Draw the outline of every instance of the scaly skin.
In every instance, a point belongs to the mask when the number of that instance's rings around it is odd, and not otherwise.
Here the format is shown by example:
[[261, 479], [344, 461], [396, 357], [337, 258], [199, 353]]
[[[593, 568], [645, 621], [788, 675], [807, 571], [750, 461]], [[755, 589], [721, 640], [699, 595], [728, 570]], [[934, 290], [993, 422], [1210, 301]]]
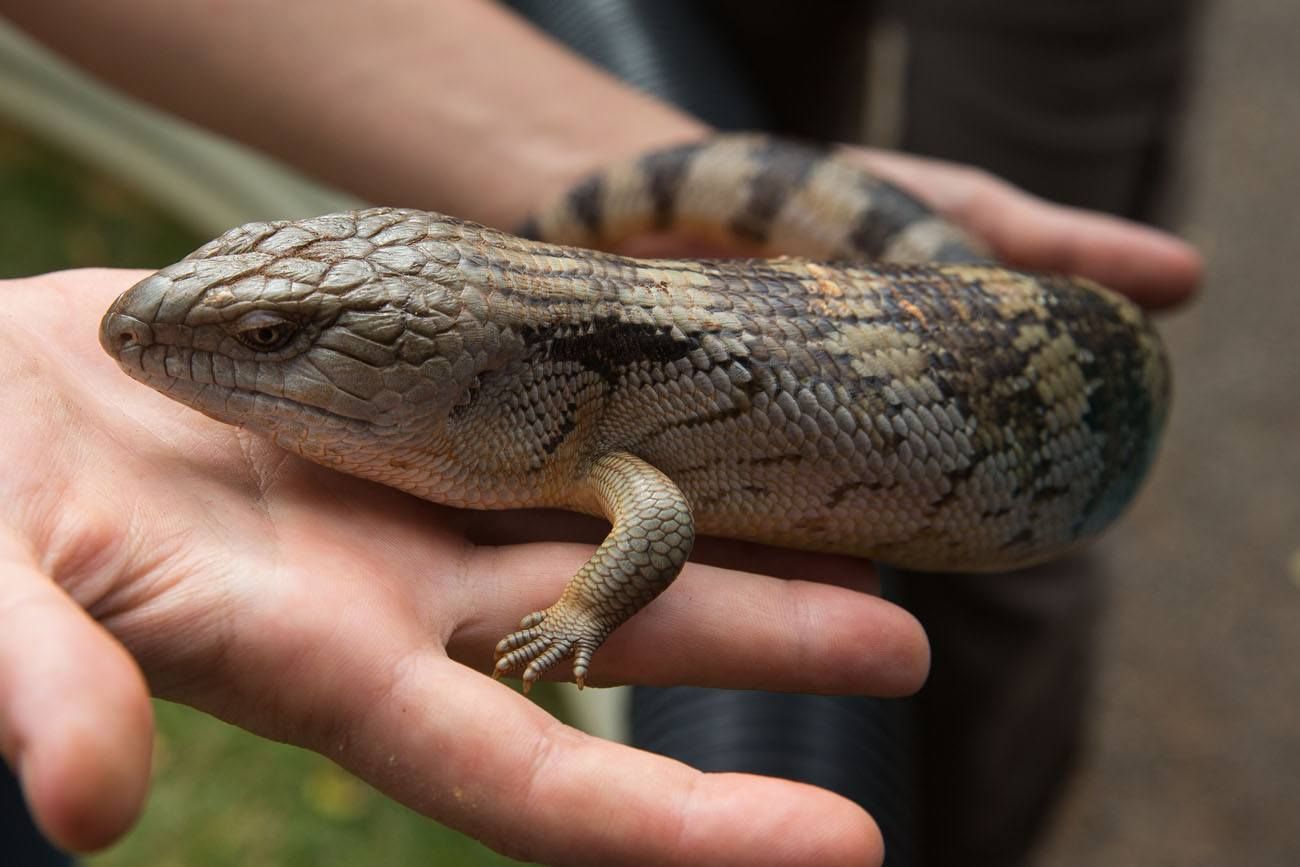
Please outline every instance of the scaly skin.
[[[488, 509], [552, 506], [608, 517], [613, 531], [552, 607], [529, 615], [498, 647], [497, 675], [522, 667], [526, 686], [569, 655], [580, 685], [599, 643], [671, 582], [686, 560], [695, 532], [862, 556], [921, 570], [988, 571], [1042, 562], [1094, 534], [1117, 515], [1136, 489], [1154, 450], [1166, 410], [1169, 377], [1159, 339], [1137, 307], [1087, 280], [1024, 274], [984, 264], [834, 265], [798, 259], [713, 261], [640, 260], [529, 241], [437, 214], [380, 208], [295, 222], [259, 223], [237, 228], [132, 288], [105, 314], [100, 340], [128, 374], [221, 421], [244, 426], [309, 459], [448, 505]], [[867, 254], [916, 259], [928, 248], [951, 260], [979, 258], [961, 238], [902, 194], [823, 155], [751, 137], [728, 138], [653, 156], [588, 183], [537, 221], [532, 231], [599, 239], [646, 227], [721, 220], [677, 205], [711, 176], [737, 201], [710, 194], [696, 200], [721, 213], [751, 212], [726, 230], [765, 243], [806, 222], [779, 202], [816, 202], [813, 211], [856, 211], [850, 226], [818, 236]], [[728, 188], [725, 166], [752, 166]], [[807, 190], [825, 183], [832, 203]]]

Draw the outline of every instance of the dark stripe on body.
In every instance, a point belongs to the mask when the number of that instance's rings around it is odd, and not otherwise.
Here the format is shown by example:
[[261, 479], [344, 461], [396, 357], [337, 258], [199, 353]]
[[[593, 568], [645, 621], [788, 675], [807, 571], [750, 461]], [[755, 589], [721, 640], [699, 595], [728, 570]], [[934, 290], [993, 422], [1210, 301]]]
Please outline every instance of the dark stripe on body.
[[709, 146], [699, 144], [690, 144], [651, 154], [643, 159], [640, 165], [648, 180], [648, 189], [653, 211], [653, 224], [662, 230], [673, 224], [682, 184], [690, 164], [697, 154]]
[[679, 429], [686, 429], [699, 427], [712, 423], [729, 421], [746, 415], [750, 410], [749, 406], [738, 405], [727, 409], [688, 417], [663, 423], [644, 432], [639, 439], [647, 441]]
[[523, 339], [531, 357], [558, 362], [575, 362], [611, 383], [615, 382], [622, 371], [631, 365], [641, 361], [665, 364], [685, 357], [699, 345], [693, 340], [680, 341], [671, 335], [669, 327], [625, 322], [605, 316], [581, 326], [563, 325], [523, 328]]
[[582, 182], [573, 189], [568, 198], [568, 206], [570, 211], [584, 229], [592, 236], [598, 236], [603, 221], [602, 206], [602, 196], [604, 189], [604, 176], [596, 175]]
[[535, 216], [530, 216], [516, 228], [515, 233], [518, 237], [534, 241], [542, 241], [542, 234], [540, 224]]
[[848, 236], [848, 242], [856, 255], [865, 259], [877, 259], [882, 256], [892, 240], [913, 224], [932, 217], [932, 212], [917, 200], [893, 185], [871, 178], [862, 179], [862, 189], [870, 204]]
[[803, 146], [796, 146], [775, 140], [766, 140], [750, 156], [759, 162], [761, 170], [750, 180], [748, 197], [741, 211], [734, 216], [728, 228], [739, 237], [760, 244], [766, 243], [771, 233], [772, 224], [780, 210], [807, 181], [815, 167], [827, 156], [826, 152]]
[[[739, 457], [734, 460], [735, 466], [773, 466], [788, 463], [797, 463], [806, 459], [802, 453], [789, 453], [785, 454], [754, 458]], [[673, 475], [690, 474], [708, 471], [716, 471], [718, 465], [716, 461], [710, 460], [709, 462], [694, 464], [673, 468]]]

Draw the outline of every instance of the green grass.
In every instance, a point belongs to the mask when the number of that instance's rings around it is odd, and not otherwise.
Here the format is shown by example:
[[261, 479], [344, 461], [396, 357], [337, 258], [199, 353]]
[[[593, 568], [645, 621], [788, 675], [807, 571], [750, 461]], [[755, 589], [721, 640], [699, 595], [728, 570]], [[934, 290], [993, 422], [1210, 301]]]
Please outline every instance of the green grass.
[[[119, 845], [86, 861], [95, 867], [171, 867], [385, 865], [411, 864], [468, 867], [516, 863], [387, 799], [318, 755], [258, 738], [185, 707], [155, 701], [158, 733], [152, 794], [141, 822]], [[15, 131], [0, 127], [0, 278], [85, 266], [159, 267], [181, 257], [204, 241], [120, 184]]]
[[96, 867], [193, 867], [197, 865], [258, 865], [328, 867], [335, 865], [502, 865], [516, 863], [393, 802], [322, 757], [296, 748], [265, 741], [185, 707], [155, 701], [158, 727], [152, 795], [143, 822], [116, 847], [87, 861]]

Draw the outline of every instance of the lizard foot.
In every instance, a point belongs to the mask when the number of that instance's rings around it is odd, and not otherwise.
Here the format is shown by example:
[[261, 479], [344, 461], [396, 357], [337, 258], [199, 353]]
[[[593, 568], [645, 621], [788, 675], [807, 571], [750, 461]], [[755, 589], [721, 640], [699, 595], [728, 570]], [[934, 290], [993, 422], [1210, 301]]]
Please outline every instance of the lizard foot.
[[499, 678], [524, 665], [521, 676], [525, 695], [547, 669], [570, 656], [574, 659], [573, 667], [574, 679], [579, 688], [583, 688], [592, 656], [608, 633], [596, 621], [563, 605], [562, 601], [543, 611], [534, 612], [521, 620], [519, 629], [503, 638], [495, 648], [494, 678]]

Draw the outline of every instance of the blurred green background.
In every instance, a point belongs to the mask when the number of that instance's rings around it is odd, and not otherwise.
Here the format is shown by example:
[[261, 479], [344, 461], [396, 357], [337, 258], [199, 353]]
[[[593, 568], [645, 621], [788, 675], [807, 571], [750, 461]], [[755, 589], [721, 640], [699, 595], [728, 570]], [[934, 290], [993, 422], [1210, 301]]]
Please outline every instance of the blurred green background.
[[24, 276], [69, 268], [93, 266], [134, 267], [159, 267], [181, 257], [204, 241], [116, 181], [79, 164], [59, 152], [14, 129], [0, 126], [0, 269], [0, 277]]
[[[120, 844], [85, 861], [95, 867], [220, 867], [224, 865], [346, 865], [373, 864], [500, 865], [517, 863], [398, 805], [322, 757], [292, 747], [268, 742], [186, 707], [156, 701], [157, 731], [152, 794], [142, 821]], [[0, 127], [0, 277], [13, 277], [86, 266], [161, 268], [206, 241], [121, 184], [18, 131]]]

